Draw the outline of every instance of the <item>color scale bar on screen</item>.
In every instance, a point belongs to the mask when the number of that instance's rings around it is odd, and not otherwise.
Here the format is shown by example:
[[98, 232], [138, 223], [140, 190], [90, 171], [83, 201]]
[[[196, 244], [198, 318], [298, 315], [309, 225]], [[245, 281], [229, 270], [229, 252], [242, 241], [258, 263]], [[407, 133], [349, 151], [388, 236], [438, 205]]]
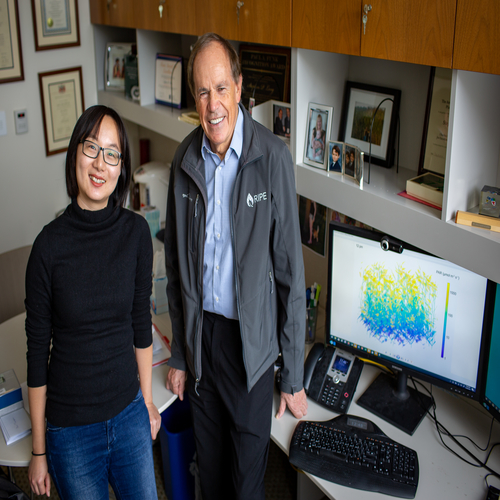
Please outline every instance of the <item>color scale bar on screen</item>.
[[444, 319], [443, 335], [441, 356], [443, 359], [444, 355], [444, 353], [446, 334], [447, 325], [448, 311], [449, 297], [450, 287], [450, 283], [447, 284], [446, 301]]

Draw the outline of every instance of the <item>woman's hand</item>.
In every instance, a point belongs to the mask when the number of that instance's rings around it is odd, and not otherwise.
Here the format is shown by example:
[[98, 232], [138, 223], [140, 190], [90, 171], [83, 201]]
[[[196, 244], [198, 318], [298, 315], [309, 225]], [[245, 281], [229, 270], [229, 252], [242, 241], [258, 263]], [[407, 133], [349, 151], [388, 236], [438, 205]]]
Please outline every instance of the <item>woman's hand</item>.
[[46, 455], [41, 456], [33, 456], [30, 462], [28, 474], [29, 483], [32, 491], [37, 495], [42, 495], [46, 494], [47, 497], [50, 497], [51, 482], [47, 463]]
[[161, 427], [161, 417], [156, 407], [153, 403], [145, 403], [148, 410], [150, 422], [152, 439], [156, 439], [156, 437]]

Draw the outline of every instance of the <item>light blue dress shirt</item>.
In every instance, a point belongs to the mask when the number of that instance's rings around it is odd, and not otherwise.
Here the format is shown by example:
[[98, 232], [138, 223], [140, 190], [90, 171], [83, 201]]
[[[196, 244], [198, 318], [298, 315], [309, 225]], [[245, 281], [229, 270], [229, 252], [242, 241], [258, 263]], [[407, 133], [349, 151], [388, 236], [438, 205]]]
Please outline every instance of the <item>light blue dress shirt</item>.
[[235, 285], [233, 255], [230, 221], [230, 202], [242, 150], [243, 138], [243, 113], [238, 109], [238, 115], [231, 143], [223, 160], [218, 157], [216, 153], [212, 152], [206, 135], [204, 135], [201, 154], [205, 162], [205, 176], [208, 200], [204, 254], [203, 301], [204, 310], [224, 316], [230, 319], [238, 319]]

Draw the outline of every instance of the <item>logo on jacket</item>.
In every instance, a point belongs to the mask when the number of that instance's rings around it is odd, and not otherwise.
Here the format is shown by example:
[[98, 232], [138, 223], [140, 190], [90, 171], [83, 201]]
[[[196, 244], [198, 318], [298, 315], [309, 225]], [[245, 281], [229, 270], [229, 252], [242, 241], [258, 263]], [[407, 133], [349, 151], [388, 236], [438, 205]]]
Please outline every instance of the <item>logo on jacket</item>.
[[267, 192], [263, 192], [255, 195], [251, 195], [250, 192], [247, 196], [247, 205], [251, 208], [253, 208], [254, 204], [258, 203], [258, 202], [267, 200]]

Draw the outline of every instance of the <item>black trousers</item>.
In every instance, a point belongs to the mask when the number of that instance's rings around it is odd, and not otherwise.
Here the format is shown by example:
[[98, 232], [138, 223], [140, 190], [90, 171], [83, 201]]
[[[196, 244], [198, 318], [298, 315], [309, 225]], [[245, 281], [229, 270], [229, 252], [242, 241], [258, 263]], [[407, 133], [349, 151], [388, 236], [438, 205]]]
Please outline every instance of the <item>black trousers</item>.
[[194, 379], [190, 373], [188, 377], [188, 389], [193, 419], [193, 423], [203, 500], [222, 499], [249, 500], [265, 500], [264, 478], [267, 462], [271, 427], [274, 371], [272, 364], [248, 394], [246, 383], [246, 375], [243, 362], [242, 346], [238, 321], [228, 319], [212, 313], [204, 312], [202, 348], [202, 376], [196, 392]]

